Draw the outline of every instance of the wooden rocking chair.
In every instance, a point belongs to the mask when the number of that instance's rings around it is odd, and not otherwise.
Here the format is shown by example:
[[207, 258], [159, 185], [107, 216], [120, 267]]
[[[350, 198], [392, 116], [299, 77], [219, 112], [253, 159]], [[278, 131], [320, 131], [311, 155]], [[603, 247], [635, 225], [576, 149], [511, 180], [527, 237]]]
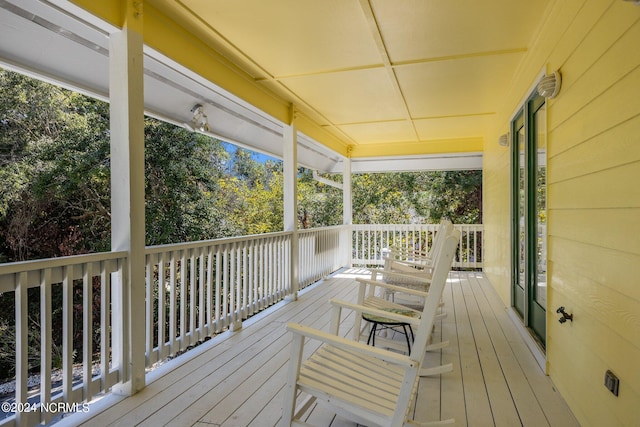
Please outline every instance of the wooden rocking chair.
[[[410, 410], [415, 400], [424, 356], [436, 314], [458, 242], [455, 236], [447, 236], [440, 255], [434, 269], [429, 291], [417, 328], [414, 344], [409, 356], [370, 346], [329, 333], [296, 324], [289, 324], [288, 329], [293, 335], [289, 368], [283, 411], [282, 426], [310, 426], [301, 418], [314, 401], [328, 405], [339, 415], [363, 425], [386, 427], [419, 426], [453, 424], [453, 419], [429, 423], [416, 422], [410, 418]], [[305, 343], [308, 339], [321, 341], [321, 346], [311, 356], [303, 361]], [[343, 305], [333, 305], [332, 332], [338, 330]], [[361, 313], [383, 314], [393, 318], [394, 314], [363, 306], [354, 306], [353, 309]], [[298, 398], [303, 400], [297, 405]]]
[[447, 220], [443, 220], [435, 234], [431, 250], [427, 253], [392, 248], [391, 251], [385, 259], [383, 269], [372, 269], [372, 273], [376, 274], [386, 283], [409, 287], [421, 290], [428, 290], [421, 285], [419, 280], [414, 280], [413, 277], [424, 279], [430, 278], [435, 263], [445, 237], [451, 234], [454, 228], [452, 223]]
[[[394, 273], [401, 285], [392, 285], [385, 281], [377, 280], [376, 272], [372, 272], [372, 279], [357, 278], [359, 285], [357, 300], [355, 304], [343, 301], [332, 300], [332, 304], [340, 306], [355, 311], [355, 317], [353, 329], [353, 339], [357, 341], [370, 340], [371, 333], [370, 329], [371, 325], [363, 322], [363, 320], [371, 319], [372, 314], [364, 315], [356, 307], [366, 307], [376, 313], [376, 317], [388, 318], [398, 324], [402, 323], [414, 328], [420, 324], [422, 314], [422, 310], [418, 310], [413, 306], [404, 305], [390, 300], [389, 294], [401, 293], [420, 298], [425, 302], [428, 295], [433, 279], [419, 276], [408, 276], [398, 273]], [[405, 347], [403, 343], [396, 340], [383, 337], [377, 337], [376, 341], [384, 347], [402, 351]], [[421, 370], [422, 376], [444, 373], [452, 370], [452, 364]], [[448, 345], [448, 340], [432, 344], [429, 340], [425, 351], [430, 351], [442, 349]], [[460, 235], [460, 230], [451, 230], [447, 238], [456, 241], [453, 250], [454, 254], [457, 247]], [[444, 252], [444, 246], [440, 245], [438, 253], [433, 255], [435, 260]], [[436, 313], [434, 318], [443, 318], [447, 313]], [[451, 262], [447, 261], [447, 273], [451, 267]], [[444, 245], [445, 237], [442, 242]], [[438, 307], [442, 306], [441, 302]]]

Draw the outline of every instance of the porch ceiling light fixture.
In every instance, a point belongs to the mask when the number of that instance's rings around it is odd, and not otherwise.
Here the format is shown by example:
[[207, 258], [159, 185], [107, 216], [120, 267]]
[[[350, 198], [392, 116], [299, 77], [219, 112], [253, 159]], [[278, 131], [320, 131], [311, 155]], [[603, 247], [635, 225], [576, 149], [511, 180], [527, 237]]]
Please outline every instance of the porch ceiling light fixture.
[[559, 71], [555, 71], [550, 75], [546, 76], [538, 83], [537, 88], [539, 95], [549, 99], [552, 99], [556, 97], [560, 90], [561, 84], [561, 76]]
[[193, 115], [192, 119], [189, 123], [185, 123], [185, 126], [189, 129], [193, 131], [208, 132], [210, 131], [210, 127], [208, 122], [208, 118], [205, 112], [202, 104], [195, 104], [190, 111]]

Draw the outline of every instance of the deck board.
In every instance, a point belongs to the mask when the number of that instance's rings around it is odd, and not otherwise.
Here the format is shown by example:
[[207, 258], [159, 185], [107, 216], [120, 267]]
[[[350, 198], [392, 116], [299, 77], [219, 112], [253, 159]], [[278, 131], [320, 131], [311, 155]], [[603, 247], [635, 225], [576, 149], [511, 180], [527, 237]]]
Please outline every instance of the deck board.
[[485, 325], [490, 336], [492, 346], [495, 352], [495, 358], [502, 372], [511, 397], [516, 406], [509, 404], [516, 412], [523, 425], [545, 426], [549, 425], [528, 381], [521, 368], [515, 355], [510, 347], [497, 319], [492, 311], [485, 294], [480, 291], [480, 284], [473, 276], [470, 280], [470, 289], [477, 289], [474, 293], [478, 307], [482, 312]]
[[459, 279], [473, 332], [474, 339], [482, 374], [490, 403], [494, 424], [498, 427], [508, 427], [520, 424], [519, 414], [512, 402], [512, 395], [505, 374], [504, 367], [499, 358], [487, 326], [488, 320], [492, 317], [486, 312], [481, 312], [475, 290], [475, 286], [471, 286], [469, 275], [456, 274]]
[[[281, 303], [246, 321], [240, 331], [223, 333], [194, 350], [192, 355], [180, 357], [168, 362], [142, 392], [122, 400], [102, 411], [65, 418], [63, 424], [93, 426], [126, 425], [155, 426], [159, 425], [186, 426], [262, 427], [279, 425], [282, 409], [282, 396], [287, 375], [290, 335], [286, 330], [286, 322], [297, 322], [327, 331], [330, 320], [329, 297], [353, 301], [356, 297], [354, 276], [362, 271], [353, 270], [336, 275], [302, 292], [298, 301]], [[443, 375], [422, 379], [414, 409], [414, 417], [421, 422], [455, 417], [457, 426], [536, 426], [549, 425], [578, 426], [577, 422], [547, 376], [542, 372], [495, 292], [481, 272], [453, 272], [443, 295], [445, 318], [436, 322], [433, 341], [450, 340], [450, 345], [442, 350], [429, 353], [426, 358], [427, 365], [453, 363], [454, 371]], [[322, 427], [356, 427], [352, 423], [317, 404], [307, 415], [309, 423]], [[347, 316], [340, 327], [341, 335], [351, 336], [353, 316]], [[306, 346], [305, 351], [314, 351], [314, 346]]]

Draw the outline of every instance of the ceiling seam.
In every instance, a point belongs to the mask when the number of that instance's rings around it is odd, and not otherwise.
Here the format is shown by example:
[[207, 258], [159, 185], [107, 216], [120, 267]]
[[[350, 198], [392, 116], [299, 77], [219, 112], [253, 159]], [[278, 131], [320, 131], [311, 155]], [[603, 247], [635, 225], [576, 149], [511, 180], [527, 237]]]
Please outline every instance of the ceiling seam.
[[411, 125], [416, 141], [419, 141], [419, 135], [409, 109], [406, 98], [403, 93], [394, 70], [392, 66], [386, 46], [385, 46], [381, 31], [369, 0], [360, 0], [359, 3], [369, 26], [371, 34], [378, 49], [386, 71], [395, 90], [400, 97], [404, 111], [406, 120], [408, 120]]
[[438, 57], [424, 58], [412, 60], [399, 61], [391, 65], [395, 68], [439, 62], [453, 61], [460, 60], [496, 56], [518, 54], [525, 54], [528, 50], [525, 46], [524, 48], [502, 49], [504, 50], [488, 51], [442, 56]]
[[[460, 60], [514, 54], [523, 54], [527, 52], [528, 48], [516, 48], [511, 49], [460, 54], [455, 55], [408, 60], [395, 62], [390, 62], [390, 66], [394, 69], [408, 66], [433, 63]], [[324, 70], [319, 70], [293, 74], [283, 75], [277, 75], [266, 77], [256, 78], [257, 81], [274, 80], [272, 81], [302, 77], [310, 77], [320, 75], [335, 74], [344, 72], [374, 70], [385, 68], [385, 64], [372, 64], [365, 65]]]
[[[497, 114], [495, 112], [480, 112], [482, 113], [460, 114], [447, 115], [435, 116], [427, 116], [415, 117], [411, 120], [419, 121], [417, 120], [432, 120], [454, 118], [481, 117], [489, 116]], [[406, 119], [390, 119], [388, 120], [362, 121], [356, 122], [347, 122], [337, 123], [336, 126], [359, 125], [365, 124], [388, 123], [401, 122]]]

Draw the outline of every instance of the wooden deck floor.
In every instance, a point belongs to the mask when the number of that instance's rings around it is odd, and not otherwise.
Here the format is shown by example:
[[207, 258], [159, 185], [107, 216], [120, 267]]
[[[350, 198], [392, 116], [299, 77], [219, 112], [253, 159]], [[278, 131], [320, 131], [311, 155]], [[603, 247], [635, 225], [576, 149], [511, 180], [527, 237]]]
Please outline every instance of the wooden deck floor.
[[[127, 398], [112, 396], [92, 405], [88, 413], [72, 415], [61, 422], [66, 425], [105, 426], [216, 426], [261, 427], [278, 425], [281, 415], [282, 395], [288, 362], [290, 337], [285, 328], [286, 322], [296, 322], [326, 330], [329, 322], [329, 297], [355, 301], [354, 269], [328, 279], [302, 292], [297, 302], [283, 303], [248, 320], [240, 331], [224, 333], [179, 358], [167, 363], [150, 374], [148, 385], [142, 392]], [[454, 372], [422, 380], [415, 408], [415, 419], [422, 421], [456, 418], [456, 426], [574, 426], [578, 424], [561, 397], [555, 390], [549, 378], [544, 375], [486, 278], [481, 273], [452, 272], [444, 297], [446, 318], [437, 323], [435, 334], [451, 343], [446, 349], [429, 354], [429, 364], [453, 363]], [[339, 418], [318, 406], [311, 412], [308, 422], [318, 426], [344, 427], [356, 425]], [[348, 319], [340, 331], [346, 333], [349, 328]]]

